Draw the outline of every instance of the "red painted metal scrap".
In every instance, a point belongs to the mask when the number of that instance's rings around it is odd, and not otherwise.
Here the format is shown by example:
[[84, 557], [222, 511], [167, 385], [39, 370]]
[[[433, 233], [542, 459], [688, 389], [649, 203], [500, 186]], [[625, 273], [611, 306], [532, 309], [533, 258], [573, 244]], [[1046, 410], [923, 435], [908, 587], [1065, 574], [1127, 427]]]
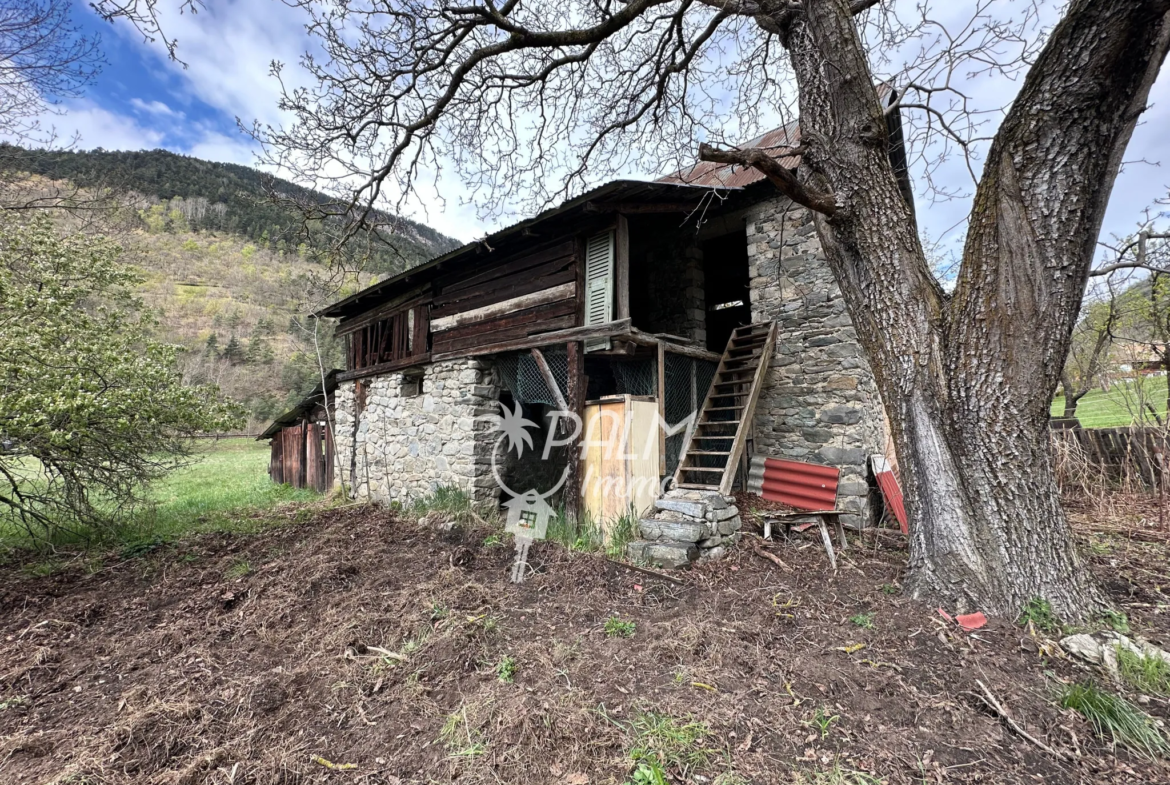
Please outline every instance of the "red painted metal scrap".
[[766, 500], [782, 502], [802, 510], [834, 510], [840, 472], [839, 468], [796, 461], [767, 458], [764, 462], [763, 482], [760, 494]]
[[886, 504], [892, 512], [899, 523], [903, 534], [908, 534], [908, 519], [903, 498], [898, 481], [889, 462], [884, 456], [874, 454], [871, 458], [872, 468]]

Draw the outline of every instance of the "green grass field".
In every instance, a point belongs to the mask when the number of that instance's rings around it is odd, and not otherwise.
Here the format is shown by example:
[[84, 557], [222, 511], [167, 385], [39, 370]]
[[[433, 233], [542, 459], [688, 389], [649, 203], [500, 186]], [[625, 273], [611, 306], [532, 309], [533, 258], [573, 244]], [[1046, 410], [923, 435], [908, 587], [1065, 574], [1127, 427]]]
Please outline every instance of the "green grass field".
[[[1159, 417], [1165, 422], [1166, 406], [1166, 377], [1151, 376], [1128, 382], [1114, 383], [1108, 392], [1096, 388], [1080, 400], [1076, 413], [1078, 419], [1085, 428], [1123, 427], [1135, 424], [1142, 425], [1157, 425], [1156, 421], [1145, 404], [1152, 406]], [[1052, 403], [1051, 416], [1060, 417], [1064, 410], [1064, 396], [1059, 396]]]
[[[195, 462], [172, 473], [152, 487], [148, 494], [150, 505], [140, 510], [124, 525], [115, 530], [99, 534], [91, 531], [65, 533], [53, 539], [52, 546], [68, 550], [93, 546], [134, 548], [174, 541], [189, 534], [213, 531], [253, 531], [273, 524], [272, 516], [262, 514], [281, 502], [319, 499], [318, 493], [273, 484], [267, 474], [269, 446], [248, 438], [200, 442]], [[25, 531], [9, 526], [0, 530], [0, 550], [26, 550], [34, 546]]]

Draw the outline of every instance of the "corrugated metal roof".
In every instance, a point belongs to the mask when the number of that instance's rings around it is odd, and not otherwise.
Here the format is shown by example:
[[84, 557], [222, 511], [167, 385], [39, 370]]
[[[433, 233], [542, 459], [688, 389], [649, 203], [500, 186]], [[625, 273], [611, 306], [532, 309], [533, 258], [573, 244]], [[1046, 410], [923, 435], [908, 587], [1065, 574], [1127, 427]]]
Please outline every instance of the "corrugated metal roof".
[[[689, 168], [663, 178], [658, 181], [712, 187], [742, 187], [765, 179], [764, 175], [754, 168], [710, 162], [699, 162]], [[740, 146], [744, 148], [761, 148], [778, 152], [799, 145], [800, 137], [799, 123], [794, 121], [772, 130]], [[777, 155], [779, 162], [789, 169], [799, 166], [800, 158], [792, 155], [784, 156]]]

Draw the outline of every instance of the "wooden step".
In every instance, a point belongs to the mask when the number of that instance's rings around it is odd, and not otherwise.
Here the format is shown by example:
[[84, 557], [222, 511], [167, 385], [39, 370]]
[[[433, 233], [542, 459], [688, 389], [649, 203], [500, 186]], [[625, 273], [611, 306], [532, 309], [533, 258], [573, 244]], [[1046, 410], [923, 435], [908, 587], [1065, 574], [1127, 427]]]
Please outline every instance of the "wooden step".
[[[765, 380], [767, 366], [771, 358], [778, 328], [774, 322], [736, 326], [730, 336], [703, 403], [696, 426], [687, 435], [674, 479], [675, 487], [716, 488], [728, 494], [739, 463], [739, 457], [746, 447], [748, 426]], [[719, 475], [718, 484], [693, 482], [695, 475]], [[724, 464], [720, 467], [695, 465], [698, 461], [714, 461]], [[722, 411], [737, 419], [721, 420], [710, 419]]]
[[676, 487], [685, 489], [708, 490], [718, 490], [718, 484], [690, 483], [680, 482], [676, 483]]

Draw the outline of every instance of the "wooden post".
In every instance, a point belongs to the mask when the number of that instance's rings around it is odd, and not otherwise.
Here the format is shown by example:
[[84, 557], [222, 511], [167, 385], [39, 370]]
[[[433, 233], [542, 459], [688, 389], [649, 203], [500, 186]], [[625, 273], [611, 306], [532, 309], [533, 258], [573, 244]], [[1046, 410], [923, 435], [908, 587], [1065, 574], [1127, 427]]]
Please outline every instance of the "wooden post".
[[537, 365], [541, 375], [553, 398], [555, 403], [561, 411], [570, 411], [569, 406], [565, 399], [553, 374], [542, 352], [537, 348], [532, 348], [531, 353]]
[[622, 319], [630, 317], [629, 265], [629, 232], [627, 218], [620, 213], [616, 217], [614, 271], [615, 281], [615, 319]]
[[576, 341], [567, 343], [568, 379], [568, 410], [576, 414], [582, 424], [582, 430], [569, 448], [569, 474], [565, 488], [564, 502], [567, 514], [578, 520], [581, 510], [582, 489], [580, 444], [584, 436], [584, 424], [583, 420], [585, 396], [584, 352], [582, 343]]
[[665, 421], [665, 345], [660, 341], [657, 346], [657, 378], [659, 429], [659, 476], [664, 476], [666, 472], [666, 464], [665, 429], [663, 425]]

